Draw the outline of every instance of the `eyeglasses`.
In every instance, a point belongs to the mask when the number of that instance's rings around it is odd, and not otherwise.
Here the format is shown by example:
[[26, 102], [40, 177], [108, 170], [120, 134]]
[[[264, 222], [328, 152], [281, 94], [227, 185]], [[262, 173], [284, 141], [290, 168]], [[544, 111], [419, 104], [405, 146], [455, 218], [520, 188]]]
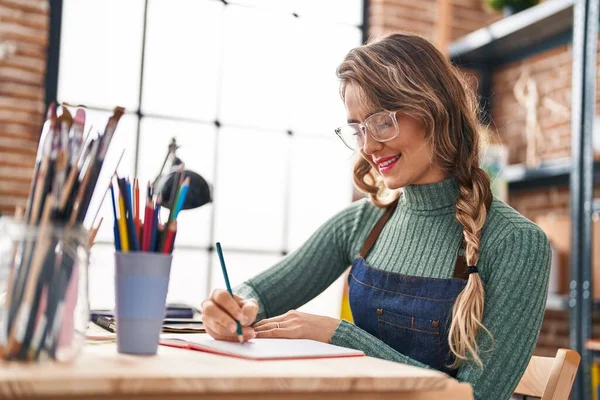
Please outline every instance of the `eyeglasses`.
[[372, 115], [365, 120], [364, 124], [356, 123], [347, 124], [335, 129], [335, 133], [350, 150], [362, 149], [365, 143], [365, 138], [368, 131], [372, 138], [378, 142], [386, 142], [398, 137], [399, 131], [396, 116], [397, 111], [382, 111]]

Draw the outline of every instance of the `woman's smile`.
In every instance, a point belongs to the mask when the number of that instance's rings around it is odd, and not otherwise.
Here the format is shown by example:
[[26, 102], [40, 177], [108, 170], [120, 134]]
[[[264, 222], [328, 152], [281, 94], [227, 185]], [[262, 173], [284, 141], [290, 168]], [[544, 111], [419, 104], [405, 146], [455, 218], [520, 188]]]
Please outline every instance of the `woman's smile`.
[[381, 174], [384, 174], [392, 170], [392, 168], [396, 165], [398, 161], [401, 157], [401, 153], [393, 156], [374, 159], [374, 163], [376, 164], [378, 169]]

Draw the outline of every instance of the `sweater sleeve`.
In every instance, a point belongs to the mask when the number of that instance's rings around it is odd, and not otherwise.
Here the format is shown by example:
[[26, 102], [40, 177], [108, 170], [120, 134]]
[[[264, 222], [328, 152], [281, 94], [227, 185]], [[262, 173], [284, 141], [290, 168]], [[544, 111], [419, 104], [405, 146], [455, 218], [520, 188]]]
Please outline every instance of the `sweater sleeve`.
[[[548, 283], [551, 253], [549, 243], [544, 233], [536, 227], [515, 230], [486, 258], [482, 257], [479, 263], [481, 270], [491, 271], [486, 280], [485, 289], [485, 307], [483, 323], [493, 337], [493, 342], [488, 334], [480, 329], [478, 336], [479, 355], [483, 363], [483, 369], [470, 360], [458, 368], [457, 380], [470, 383], [473, 387], [476, 399], [497, 400], [508, 400], [523, 374], [532, 355], [538, 336], [544, 314]], [[372, 335], [352, 324], [342, 320], [330, 341], [337, 345], [363, 350], [367, 355], [421, 367], [429, 367], [396, 351]]]
[[349, 266], [354, 253], [358, 251], [355, 244], [360, 242], [364, 226], [375, 221], [377, 216], [383, 212], [363, 199], [352, 204], [323, 224], [301, 247], [267, 270], [249, 280], [235, 289], [236, 294], [246, 298], [255, 298], [259, 304], [259, 313], [256, 321], [285, 313], [290, 310], [298, 308], [318, 295], [333, 283]]

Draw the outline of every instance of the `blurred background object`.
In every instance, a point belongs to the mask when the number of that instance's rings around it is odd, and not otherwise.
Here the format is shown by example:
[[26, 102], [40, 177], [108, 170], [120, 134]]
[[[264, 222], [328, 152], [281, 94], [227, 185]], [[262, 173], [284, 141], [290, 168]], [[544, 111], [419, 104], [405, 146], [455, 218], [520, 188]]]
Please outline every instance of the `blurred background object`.
[[502, 11], [504, 16], [506, 17], [522, 11], [539, 3], [539, 0], [484, 0], [491, 9], [498, 11]]

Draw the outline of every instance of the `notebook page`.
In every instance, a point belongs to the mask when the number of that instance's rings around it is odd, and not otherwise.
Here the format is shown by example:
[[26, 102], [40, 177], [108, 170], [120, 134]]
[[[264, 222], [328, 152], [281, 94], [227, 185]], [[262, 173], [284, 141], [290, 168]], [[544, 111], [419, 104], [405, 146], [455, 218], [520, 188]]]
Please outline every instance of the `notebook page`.
[[321, 342], [304, 339], [252, 339], [251, 341], [241, 344], [236, 342], [232, 342], [216, 340], [205, 334], [162, 334], [160, 340], [179, 340], [187, 342], [192, 348], [228, 355], [257, 360], [278, 359], [317, 358], [355, 356], [365, 355], [362, 351], [345, 348]]

